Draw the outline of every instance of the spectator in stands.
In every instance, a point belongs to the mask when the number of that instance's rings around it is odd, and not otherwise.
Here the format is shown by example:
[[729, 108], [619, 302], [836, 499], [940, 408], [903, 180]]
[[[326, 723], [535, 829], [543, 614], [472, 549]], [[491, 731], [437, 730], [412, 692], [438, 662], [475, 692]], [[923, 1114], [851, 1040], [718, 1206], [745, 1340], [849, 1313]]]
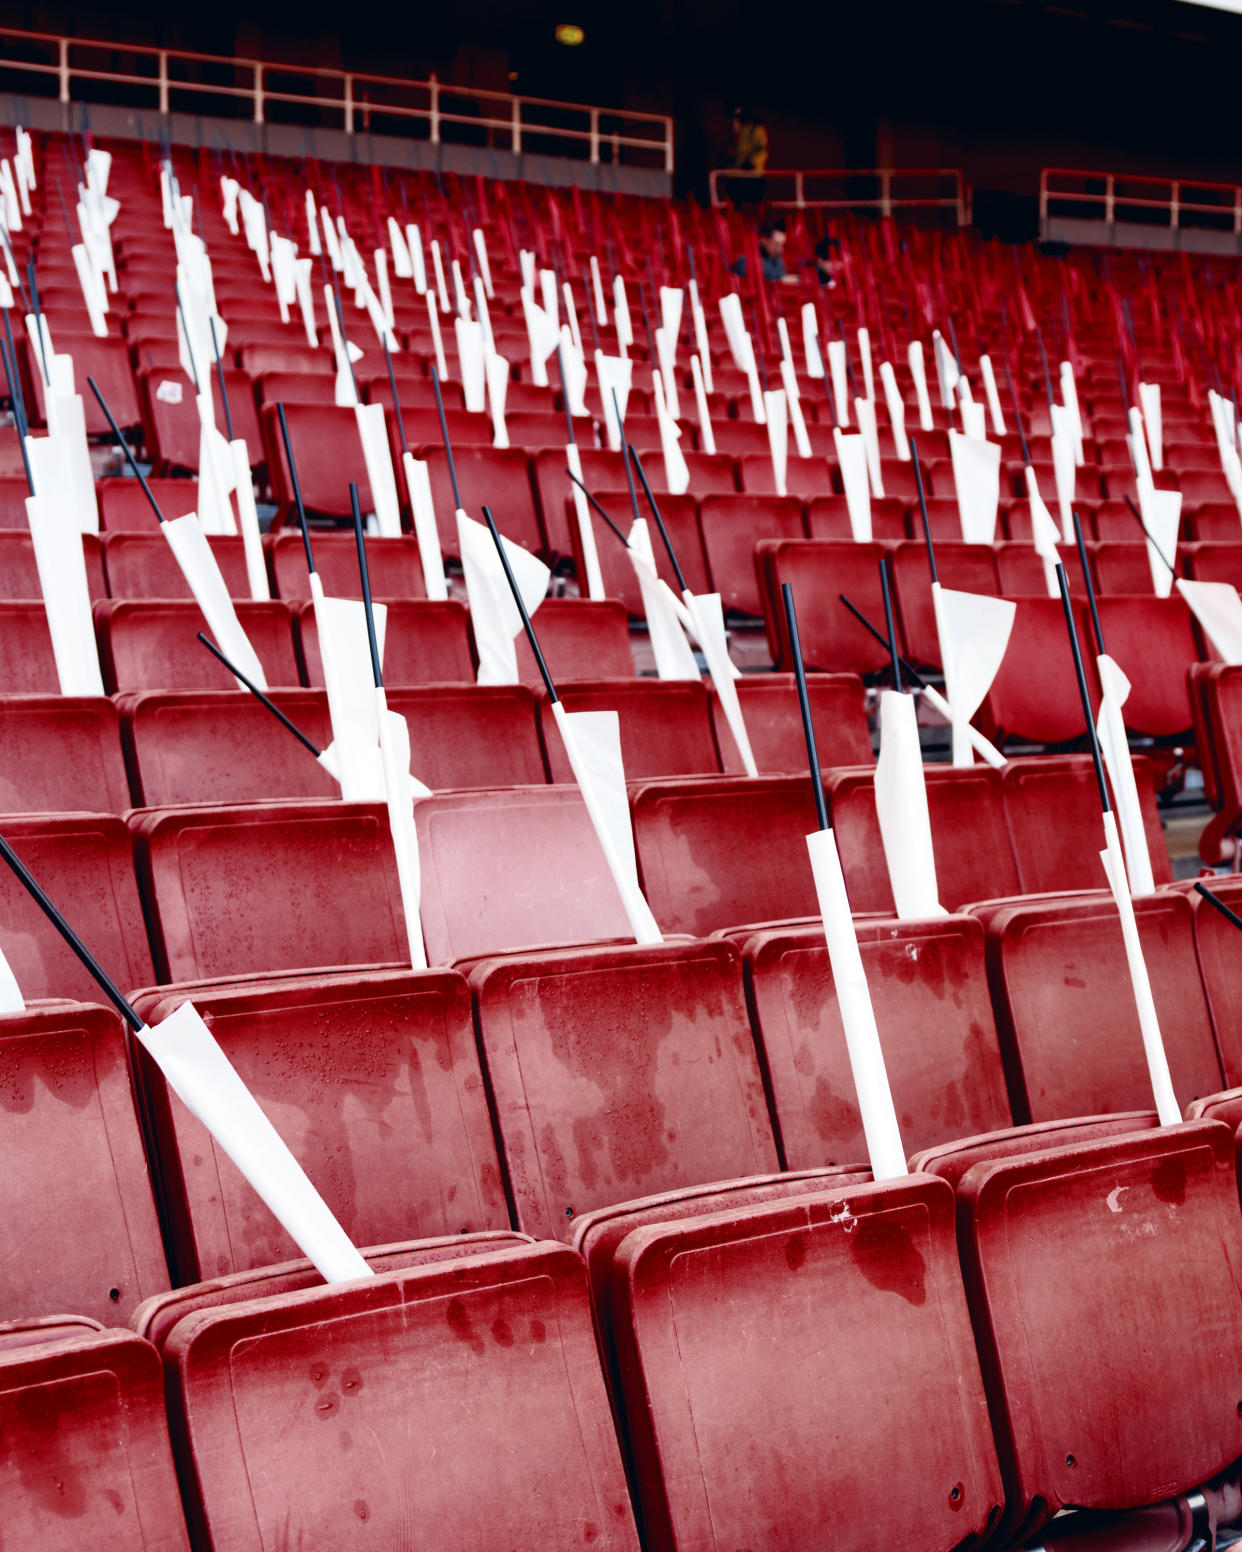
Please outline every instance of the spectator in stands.
[[825, 287], [831, 289], [836, 288], [842, 267], [841, 243], [837, 237], [825, 236], [816, 245], [814, 251], [814, 266], [815, 278]]
[[[758, 241], [762, 276], [767, 282], [796, 282], [796, 277], [788, 272], [784, 259], [784, 251], [787, 239], [785, 218], [769, 216], [760, 227]], [[731, 267], [734, 273], [744, 278], [747, 273], [746, 257], [742, 254]]]
[[726, 195], [736, 207], [761, 205], [765, 197], [766, 183], [765, 175], [768, 156], [768, 134], [765, 126], [749, 107], [734, 108], [732, 119], [732, 141], [726, 165], [738, 175], [726, 181]]

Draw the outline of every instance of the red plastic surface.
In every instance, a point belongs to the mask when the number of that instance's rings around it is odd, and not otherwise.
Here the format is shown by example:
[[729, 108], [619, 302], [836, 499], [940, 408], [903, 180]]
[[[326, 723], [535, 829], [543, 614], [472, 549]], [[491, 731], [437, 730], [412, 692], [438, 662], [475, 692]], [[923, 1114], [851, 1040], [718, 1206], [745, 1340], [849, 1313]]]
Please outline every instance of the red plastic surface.
[[73, 697], [55, 696], [6, 696], [0, 704], [0, 813], [84, 811], [119, 814], [130, 805], [131, 799], [121, 747], [119, 722], [115, 706], [105, 697]]
[[[150, 532], [108, 532], [104, 538], [104, 555], [110, 596], [117, 599], [190, 599], [193, 595], [169, 544], [160, 531]], [[244, 552], [244, 542], [241, 537], [211, 535], [207, 540], [232, 598], [239, 601], [251, 599]], [[177, 506], [165, 513], [169, 519], [182, 514]], [[192, 485], [186, 493], [192, 503], [196, 493]], [[151, 514], [151, 526], [156, 521]]]
[[[795, 773], [806, 769], [806, 749], [794, 676], [790, 674], [746, 674], [734, 682], [757, 768], [761, 774]], [[874, 757], [864, 704], [864, 690], [861, 680], [853, 674], [816, 674], [809, 677], [807, 686], [819, 759], [823, 767], [872, 764]], [[742, 774], [742, 763], [713, 687], [710, 694], [712, 713], [724, 772]]]
[[[457, 601], [383, 600], [387, 606], [383, 667], [386, 686], [474, 682], [475, 672], [470, 650], [467, 609]], [[312, 602], [299, 607], [297, 617], [308, 684], [318, 686], [324, 683]]]
[[743, 995], [740, 955], [731, 944], [716, 941], [684, 946], [603, 948], [484, 961], [470, 972], [479, 1031], [518, 1228], [542, 1237], [564, 1237], [578, 1214], [621, 1200], [724, 1178], [770, 1172], [777, 1156]]
[[[568, 684], [560, 698], [568, 712], [614, 710], [618, 714], [624, 772], [628, 781], [680, 775], [713, 774], [720, 770], [720, 758], [712, 728], [707, 691], [701, 681], [671, 681], [633, 678]], [[552, 780], [559, 783], [574, 780], [563, 742], [545, 694], [540, 703], [540, 725]]]
[[[211, 633], [198, 605], [192, 601], [146, 601], [111, 601], [95, 604], [94, 614], [106, 686], [113, 691], [235, 688], [236, 680], [197, 639], [197, 632]], [[236, 602], [236, 616], [259, 658], [269, 686], [296, 687], [300, 682], [293, 646], [291, 615], [288, 606], [279, 601], [251, 602]]]

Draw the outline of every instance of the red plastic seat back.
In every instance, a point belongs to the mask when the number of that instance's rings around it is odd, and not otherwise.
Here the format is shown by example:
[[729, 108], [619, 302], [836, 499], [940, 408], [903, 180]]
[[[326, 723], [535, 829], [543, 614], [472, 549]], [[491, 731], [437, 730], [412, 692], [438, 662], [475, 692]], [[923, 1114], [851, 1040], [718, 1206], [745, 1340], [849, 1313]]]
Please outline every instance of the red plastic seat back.
[[[552, 679], [559, 687], [563, 682], [577, 679], [630, 678], [636, 673], [625, 608], [619, 601], [564, 598], [545, 600], [534, 617], [535, 631]], [[515, 639], [519, 680], [524, 684], [541, 689], [543, 684], [534, 655], [523, 633]]]
[[[372, 594], [377, 598], [426, 598], [426, 591], [417, 541], [411, 536], [366, 538], [366, 556]], [[356, 544], [352, 534], [318, 533], [312, 536], [312, 554], [326, 594], [330, 597], [362, 598]], [[274, 592], [282, 598], [301, 602], [312, 596], [304, 546], [300, 531], [287, 531], [270, 536], [266, 547], [275, 584]]]
[[160, 980], [177, 981], [333, 966], [405, 963], [409, 953], [391, 840], [383, 807], [332, 802], [145, 811], [135, 822], [137, 850], [152, 911]]
[[1201, 658], [1189, 608], [1179, 595], [1163, 599], [1134, 596], [1101, 596], [1098, 603], [1106, 647], [1131, 682], [1131, 693], [1122, 710], [1128, 731], [1155, 737], [1169, 736], [1188, 730], [1192, 721], [1186, 685], [1187, 670]]
[[771, 1172], [778, 1159], [744, 998], [740, 954], [732, 944], [720, 941], [689, 945], [584, 949], [483, 961], [471, 971], [479, 1033], [518, 1228], [540, 1237], [564, 1237], [578, 1214], [616, 1201], [723, 1178]]
[[[561, 698], [568, 712], [615, 710], [619, 716], [622, 755], [626, 778], [630, 781], [668, 776], [717, 773], [721, 762], [713, 732], [707, 691], [701, 682], [630, 679], [568, 685]], [[564, 747], [545, 695], [540, 704], [540, 722], [552, 780], [563, 783], [574, 779]]]
[[0, 693], [52, 695], [59, 693], [60, 687], [44, 603], [39, 600], [0, 602]]
[[[895, 546], [892, 562], [897, 604], [900, 610], [901, 626], [910, 659], [915, 664], [939, 664], [940, 650], [930, 587], [930, 573], [925, 545], [915, 541]], [[939, 581], [944, 588], [988, 595], [996, 595], [999, 587], [991, 546], [953, 542], [936, 542], [934, 547]], [[866, 610], [876, 625], [883, 617]]]
[[[112, 691], [235, 688], [235, 679], [197, 639], [198, 632], [211, 633], [196, 601], [165, 600], [111, 601], [95, 605], [94, 613], [105, 682]], [[262, 663], [269, 686], [287, 687], [299, 685], [289, 606], [279, 601], [259, 602], [239, 601], [234, 604], [237, 618]]]
[[[1065, 743], [1085, 734], [1084, 718], [1062, 603], [1046, 596], [1015, 598], [1016, 611], [1005, 654], [986, 698], [987, 711], [999, 730], [1000, 738], [1038, 744]], [[1076, 624], [1093, 699], [1098, 693], [1087, 610], [1076, 610]]]
[[793, 669], [782, 603], [781, 585], [789, 581], [793, 591], [802, 651], [807, 668], [861, 674], [875, 673], [888, 664], [888, 651], [873, 639], [839, 602], [842, 593], [882, 630], [884, 617], [878, 565], [887, 548], [877, 542], [792, 541], [760, 542], [755, 555], [766, 576], [765, 614], [769, 638], [779, 668]]
[[[423, 600], [383, 600], [388, 608], [383, 661], [385, 684], [392, 686], [474, 682], [475, 673], [468, 636], [468, 616], [465, 606], [454, 600], [435, 601]], [[307, 680], [313, 685], [323, 685], [323, 672], [312, 602], [302, 603], [297, 616]]]
[[[285, 405], [286, 422], [303, 503], [307, 511], [341, 519], [351, 515], [349, 483], [357, 484], [360, 507], [365, 514], [374, 506], [354, 409], [346, 405], [297, 403]], [[294, 491], [275, 404], [264, 405], [262, 415], [266, 444], [273, 459], [272, 486], [287, 513], [294, 510]]]
[[[194, 596], [168, 542], [160, 532], [110, 532], [104, 536], [103, 546], [108, 578], [108, 591], [114, 599], [188, 599]], [[232, 599], [249, 600], [251, 596], [245, 561], [244, 542], [240, 536], [212, 536], [207, 539]]]
[[[482, 507], [487, 504], [503, 537], [536, 554], [548, 546], [532, 484], [528, 456], [520, 449], [462, 444], [453, 448], [453, 461], [464, 511], [477, 522], [483, 522]], [[453, 488], [443, 447], [437, 445], [424, 447], [420, 455], [426, 460], [443, 553], [455, 557], [459, 552]]]
[[[859, 921], [856, 927], [903, 1143], [907, 1152], [967, 1133], [1010, 1125], [1004, 1075], [987, 986], [982, 927], [967, 916], [950, 916], [934, 922]], [[848, 1165], [868, 1156], [822, 927], [761, 930], [745, 943], [748, 989], [763, 1051], [784, 1158], [791, 1168]]]
[[103, 697], [7, 696], [0, 703], [0, 813], [50, 813], [75, 810], [119, 814], [132, 802], [121, 747], [119, 720], [114, 703]]
[[755, 544], [760, 540], [799, 539], [804, 536], [801, 501], [794, 497], [755, 495], [708, 495], [700, 503], [699, 516], [712, 589], [720, 593], [724, 609], [759, 616], [763, 611], [763, 598], [755, 562]]
[[[806, 767], [806, 749], [794, 676], [790, 674], [746, 674], [735, 682], [750, 744], [759, 771], [763, 774], [795, 773]], [[826, 767], [871, 763], [874, 758], [865, 710], [863, 684], [854, 674], [816, 674], [809, 677], [807, 686], [820, 763]], [[722, 766], [727, 774], [741, 774], [744, 767], [713, 687], [710, 700]]]

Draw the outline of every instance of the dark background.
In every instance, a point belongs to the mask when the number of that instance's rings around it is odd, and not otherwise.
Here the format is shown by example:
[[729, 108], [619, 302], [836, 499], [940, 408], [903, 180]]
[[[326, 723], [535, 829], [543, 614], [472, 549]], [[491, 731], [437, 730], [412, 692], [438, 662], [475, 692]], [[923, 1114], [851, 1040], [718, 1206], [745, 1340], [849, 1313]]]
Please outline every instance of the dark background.
[[[865, 4], [760, 4], [753, 0], [629, 0], [604, 6], [592, 0], [475, 0], [394, 11], [318, 0], [250, 0], [243, 14], [227, 6], [171, 12], [152, 0], [123, 0], [120, 6], [49, 4], [7, 7], [5, 25], [400, 75], [437, 74], [450, 83], [674, 114], [678, 124], [678, 187], [705, 193], [707, 168], [721, 158], [728, 141], [727, 109], [737, 100], [751, 102], [769, 127], [772, 166], [961, 166], [974, 187], [976, 222], [1018, 234], [1033, 228], [1040, 167], [1057, 166], [1242, 181], [1238, 121], [1242, 17], [1170, 0], [1068, 0], [1064, 5], [1022, 0], [962, 0], [945, 6]], [[553, 41], [557, 22], [577, 22], [586, 42], [570, 49]]]

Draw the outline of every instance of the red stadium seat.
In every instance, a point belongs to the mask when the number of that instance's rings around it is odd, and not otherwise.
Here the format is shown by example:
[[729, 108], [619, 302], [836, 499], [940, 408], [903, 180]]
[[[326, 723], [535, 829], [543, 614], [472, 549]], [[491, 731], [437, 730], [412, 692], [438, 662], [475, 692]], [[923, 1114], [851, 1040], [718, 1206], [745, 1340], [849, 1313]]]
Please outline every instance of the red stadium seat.
[[[501, 534], [533, 553], [544, 551], [552, 541], [542, 525], [526, 453], [518, 448], [500, 449], [490, 446], [455, 446], [453, 460], [464, 510], [476, 521], [483, 522], [482, 506], [489, 506]], [[453, 488], [443, 447], [434, 444], [420, 449], [418, 455], [426, 460], [443, 553], [455, 557], [459, 552]], [[553, 546], [568, 554], [570, 546]]]
[[[412, 536], [395, 538], [369, 537], [366, 541], [366, 557], [373, 596], [391, 599], [426, 598], [426, 592], [418, 545]], [[362, 598], [356, 544], [352, 534], [317, 533], [312, 536], [312, 554], [326, 594], [331, 597]], [[287, 531], [269, 536], [265, 547], [278, 597], [302, 602], [311, 596], [305, 549], [300, 531]]]
[[755, 544], [760, 540], [801, 539], [804, 535], [801, 502], [793, 497], [741, 495], [714, 495], [703, 498], [698, 513], [712, 590], [720, 592], [724, 609], [752, 615], [763, 613], [763, 599], [755, 561]]
[[[1004, 1075], [987, 986], [982, 928], [968, 916], [950, 916], [934, 922], [859, 921], [856, 927], [903, 1143], [911, 1150], [968, 1133], [1010, 1125]], [[822, 926], [759, 931], [745, 942], [747, 983], [785, 1159], [789, 1167], [803, 1169], [866, 1159], [866, 1149]]]
[[[956, 1256], [952, 1192], [943, 1182], [918, 1177], [897, 1182], [830, 1187], [821, 1194], [637, 1229], [616, 1250], [612, 1315], [645, 1544], [653, 1552], [696, 1546], [777, 1547], [878, 1544], [948, 1548], [981, 1534], [999, 1517], [1000, 1483]], [[822, 1421], [833, 1417], [833, 1450], [823, 1451]], [[721, 1396], [746, 1397], [746, 1406], [721, 1405]], [[755, 1420], [762, 1419], [763, 1448], [755, 1449]], [[877, 1482], [899, 1483], [900, 1491], [875, 1492]]]
[[0, 1111], [0, 1144], [6, 1161], [2, 1199], [7, 1233], [22, 1252], [6, 1258], [0, 1286], [0, 1314], [5, 1318], [76, 1310], [108, 1324], [126, 1320], [139, 1301], [168, 1287], [168, 1274], [128, 1072], [125, 1031], [117, 1014], [100, 1007], [58, 1002], [0, 1018], [0, 1068], [6, 1100]]
[[805, 666], [836, 673], [873, 674], [888, 666], [888, 653], [853, 619], [838, 599], [844, 593], [881, 631], [884, 618], [878, 564], [887, 547], [877, 543], [789, 540], [760, 542], [756, 547], [756, 563], [765, 582], [765, 618], [771, 652], [778, 668], [793, 669], [782, 603], [781, 584], [790, 582], [793, 593]]
[[[167, 366], [139, 370], [144, 428], [157, 474], [167, 475], [178, 469], [197, 470], [199, 462], [200, 426], [193, 383], [182, 371]], [[227, 367], [224, 373], [234, 437], [245, 440], [252, 469], [259, 467], [267, 458], [248, 375]], [[218, 374], [212, 374], [212, 389], [216, 428], [227, 436], [227, 422]]]
[[[286, 421], [301, 495], [306, 511], [327, 517], [348, 518], [351, 514], [349, 483], [356, 483], [362, 513], [373, 511], [374, 504], [353, 408], [324, 404], [287, 404]], [[262, 409], [263, 440], [271, 463], [271, 481], [281, 521], [296, 520], [295, 497], [276, 406], [269, 404]]]
[[771, 1172], [778, 1160], [745, 1005], [740, 954], [733, 945], [720, 941], [690, 945], [580, 949], [549, 955], [519, 955], [483, 961], [470, 971], [479, 1033], [518, 1228], [541, 1237], [564, 1237], [577, 1214], [620, 1200], [723, 1178]]
[[134, 819], [135, 846], [150, 910], [158, 976], [162, 983], [334, 966], [400, 964], [408, 960], [408, 945], [386, 812], [378, 805], [300, 802], [141, 811]]
[[[1035, 744], [1059, 744], [1085, 737], [1086, 727], [1061, 601], [1044, 596], [1015, 598], [1016, 610], [1007, 648], [986, 699], [984, 716], [996, 727], [998, 745], [1010, 739]], [[1076, 622], [1093, 701], [1099, 700], [1087, 612], [1084, 606], [1077, 611]]]
[[[711, 591], [700, 532], [697, 505], [692, 496], [664, 496], [658, 498], [661, 513], [688, 587], [696, 593]], [[640, 616], [644, 613], [639, 583], [629, 555], [593, 510], [591, 519], [606, 597], [623, 601], [630, 615]], [[601, 495], [591, 492], [627, 536], [633, 520], [627, 492], [605, 492]], [[657, 528], [644, 507], [656, 569], [675, 593], [680, 594], [675, 574]], [[567, 513], [564, 519], [565, 531], [561, 543], [568, 541], [583, 596], [586, 592], [582, 542], [576, 521]]]
[[[234, 678], [197, 639], [198, 631], [211, 634], [196, 602], [189, 600], [111, 600], [95, 604], [94, 615], [105, 682], [111, 691], [233, 688]], [[289, 607], [282, 602], [236, 602], [236, 615], [261, 662], [269, 685], [287, 687], [299, 684]]]
[[[138, 532], [107, 532], [103, 540], [103, 554], [108, 576], [108, 592], [114, 599], [189, 599], [193, 594], [167, 540], [157, 531]], [[245, 561], [244, 542], [240, 536], [213, 536], [207, 540], [232, 599], [249, 600], [251, 595]]]
[[[595, 1348], [584, 1266], [567, 1247], [526, 1246], [379, 1275], [375, 1279], [199, 1312], [173, 1328], [164, 1351], [174, 1379], [174, 1433], [194, 1442], [193, 1471], [186, 1484], [190, 1518], [202, 1527], [202, 1543], [234, 1552], [260, 1552], [275, 1536], [336, 1547], [357, 1545], [359, 1532], [382, 1546], [399, 1542], [416, 1511], [421, 1534], [445, 1545], [562, 1547], [582, 1543], [585, 1526], [598, 1552], [637, 1552], [623, 1467]], [[374, 1446], [374, 1469], [361, 1468], [357, 1452], [340, 1448], [340, 1429]]]
[[[617, 600], [549, 599], [541, 604], [534, 618], [535, 632], [550, 673], [558, 688], [564, 682], [577, 679], [626, 678], [636, 673], [625, 608]], [[535, 658], [524, 635], [518, 635], [516, 649], [519, 677], [522, 683], [541, 689], [542, 681]]]
[[[1107, 894], [1064, 899], [1000, 901], [976, 908], [988, 931], [989, 976], [1015, 1120], [1027, 1122], [1150, 1107], [1152, 1095], [1115, 904]], [[1196, 959], [1190, 903], [1183, 894], [1163, 892], [1133, 901], [1175, 1089], [1181, 1104], [1221, 1088], [1221, 1067]]]
[[[81, 932], [90, 949], [118, 984], [131, 987], [149, 984], [153, 978], [152, 959], [136, 882], [132, 844], [124, 824], [117, 817], [63, 812], [54, 816], [16, 816], [3, 819], [4, 837], [70, 923]], [[100, 995], [92, 977], [8, 870], [0, 878], [0, 944], [26, 1001], [51, 998], [92, 1001]]]
[[[852, 530], [845, 496], [821, 496], [807, 502], [806, 523], [808, 536], [812, 538], [841, 539], [852, 539]], [[872, 497], [870, 501], [873, 539], [894, 543], [909, 537], [906, 502], [891, 495], [884, 498]]]
[[0, 701], [0, 813], [51, 813], [76, 810], [120, 815], [132, 801], [121, 749], [119, 722], [115, 706], [107, 698], [51, 696], [9, 696]]
[[165, 1417], [162, 1368], [156, 1349], [130, 1332], [67, 1330], [58, 1339], [53, 1329], [50, 1341], [24, 1341], [0, 1349], [0, 1430], [8, 1442], [0, 1466], [0, 1494], [5, 1506], [5, 1533], [16, 1545], [62, 1552], [87, 1545], [108, 1552], [188, 1552], [189, 1546]]
[[1178, 595], [1164, 599], [1128, 596], [1101, 596], [1097, 603], [1106, 647], [1133, 685], [1122, 711], [1127, 731], [1156, 739], [1187, 733], [1192, 722], [1186, 683], [1187, 671], [1200, 657], [1189, 608]]
[[[756, 765], [761, 774], [795, 773], [806, 768], [806, 747], [793, 674], [746, 674], [734, 682]], [[825, 767], [871, 763], [874, 758], [864, 703], [862, 682], [853, 674], [816, 674], [809, 677], [807, 686], [820, 764]], [[713, 687], [711, 694], [712, 715], [723, 769], [727, 774], [741, 774], [743, 766]]]
[[[96, 489], [101, 529], [107, 532], [115, 530], [144, 534], [153, 532], [157, 520], [138, 480], [119, 476], [101, 479], [96, 482]], [[198, 492], [198, 479], [150, 477], [146, 482], [165, 517], [171, 519], [197, 510]]]
[[[892, 553], [892, 573], [902, 629], [909, 657], [913, 663], [939, 665], [940, 651], [930, 588], [930, 573], [925, 544], [915, 541], [896, 545]], [[935, 542], [935, 555], [939, 580], [944, 588], [996, 596], [999, 587], [992, 547], [961, 542]], [[864, 608], [874, 624], [880, 625], [883, 615]]]
[[36, 601], [0, 601], [0, 695], [25, 694], [56, 695], [60, 687], [44, 603], [41, 598]]
[[[720, 757], [714, 736], [707, 692], [701, 681], [680, 682], [633, 678], [568, 684], [561, 698], [568, 712], [616, 710], [619, 716], [622, 755], [627, 781], [671, 776], [719, 772]], [[553, 720], [546, 694], [540, 702], [540, 724], [552, 780], [565, 783], [573, 779], [563, 741]]]
[[[1236, 977], [1237, 929], [1194, 891], [1186, 895], [1193, 909], [1194, 937], [1204, 989], [1211, 1015], [1225, 1081], [1230, 1087], [1242, 1084], [1242, 990]], [[1238, 914], [1242, 905], [1242, 882], [1235, 875], [1212, 879], [1211, 892]]]
[[[463, 604], [450, 600], [437, 601], [396, 599], [385, 601], [388, 609], [383, 660], [385, 683], [390, 686], [473, 682], [475, 675], [468, 634], [468, 614]], [[297, 616], [307, 680], [312, 685], [323, 685], [323, 673], [312, 602], [301, 604]]]
[[[507, 1209], [476, 1055], [468, 989], [454, 973], [395, 970], [351, 975], [307, 976], [193, 991], [193, 1001], [229, 1059], [355, 1245], [380, 1245], [430, 1236], [508, 1227]], [[252, 1187], [203, 1126], [170, 1090], [149, 1058], [139, 1055], [139, 1074], [166, 1189], [165, 1209], [179, 1283], [272, 1265], [297, 1254], [297, 1247], [275, 1218], [256, 1204]], [[184, 999], [180, 993], [151, 993], [141, 1007], [142, 1016], [156, 1025]]]

